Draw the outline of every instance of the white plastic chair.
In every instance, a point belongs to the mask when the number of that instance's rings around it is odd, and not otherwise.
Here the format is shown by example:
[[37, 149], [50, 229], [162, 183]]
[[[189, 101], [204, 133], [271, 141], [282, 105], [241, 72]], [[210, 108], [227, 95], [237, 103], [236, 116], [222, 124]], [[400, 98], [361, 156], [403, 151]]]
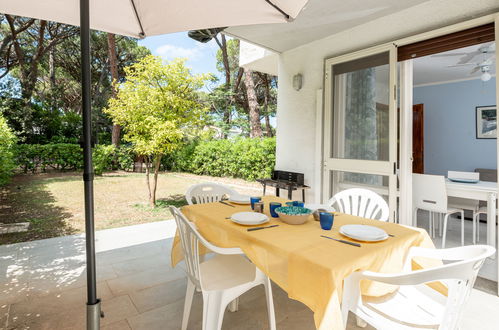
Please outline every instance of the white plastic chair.
[[[268, 277], [242, 255], [242, 251], [238, 248], [220, 248], [208, 242], [197, 230], [194, 223], [187, 220], [180, 210], [174, 207], [169, 207], [174, 216], [178, 229], [183, 250], [188, 279], [181, 330], [187, 328], [195, 288], [200, 288], [203, 298], [203, 315], [202, 330], [220, 330], [225, 309], [230, 302], [257, 285], [264, 285], [267, 301], [269, 324], [271, 330], [276, 329], [271, 283]], [[199, 252], [199, 247], [200, 243], [215, 253], [214, 257], [200, 263]]]
[[461, 245], [464, 245], [464, 213], [463, 209], [454, 208], [448, 207], [448, 200], [444, 176], [421, 174], [413, 173], [413, 192], [414, 222], [414, 226], [417, 226], [417, 213], [418, 209], [430, 211], [429, 228], [432, 237], [435, 237], [435, 223], [433, 213], [445, 214], [443, 221], [442, 248], [445, 248], [446, 240], [447, 224], [449, 216], [456, 213], [461, 213]]
[[358, 188], [354, 188], [340, 191], [332, 197], [326, 204], [339, 212], [356, 216], [383, 221], [387, 221], [389, 217], [389, 208], [385, 200], [381, 196], [374, 192], [366, 189]]
[[[473, 227], [473, 244], [477, 244], [476, 243], [478, 236], [477, 232], [476, 213], [479, 212], [479, 201], [471, 199], [454, 197], [448, 197], [448, 201], [449, 207], [453, 208], [457, 208], [472, 211]], [[479, 180], [480, 173], [476, 172], [448, 171], [447, 178], [452, 179], [466, 179]]]
[[224, 185], [219, 184], [215, 183], [202, 183], [193, 185], [187, 190], [186, 195], [186, 199], [189, 205], [193, 205], [193, 198], [196, 204], [205, 203], [217, 202], [223, 200], [224, 196], [239, 195], [236, 191]]
[[[439, 250], [415, 247], [411, 248], [405, 263], [403, 272], [394, 274], [384, 274], [367, 271], [354, 273], [345, 279], [342, 303], [342, 311], [345, 327], [349, 310], [376, 329], [391, 330], [414, 329], [427, 329], [452, 330], [456, 329], [462, 312], [473, 286], [479, 270], [486, 259], [495, 253], [495, 248], [484, 245], [473, 245], [469, 246]], [[361, 297], [360, 284], [361, 280], [370, 280], [400, 286], [396, 292], [381, 298], [370, 299]], [[432, 268], [413, 271], [411, 269], [411, 262], [414, 257], [424, 257], [455, 262]], [[439, 281], [446, 285], [448, 289], [447, 298], [424, 283]]]

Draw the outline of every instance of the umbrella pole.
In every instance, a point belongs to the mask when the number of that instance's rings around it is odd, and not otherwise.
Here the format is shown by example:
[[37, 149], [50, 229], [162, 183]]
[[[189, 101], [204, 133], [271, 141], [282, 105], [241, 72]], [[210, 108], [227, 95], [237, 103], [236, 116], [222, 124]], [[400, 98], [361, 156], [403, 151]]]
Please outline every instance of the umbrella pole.
[[90, 61], [90, 37], [89, 14], [89, 0], [80, 0], [80, 28], [81, 50], [82, 99], [83, 136], [84, 168], [83, 178], [84, 182], [85, 218], [86, 253], [87, 295], [87, 330], [96, 330], [100, 329], [100, 319], [101, 315], [100, 304], [100, 299], [97, 298], [96, 285], [95, 239], [94, 230], [93, 170], [91, 140], [92, 142], [91, 107], [91, 84]]

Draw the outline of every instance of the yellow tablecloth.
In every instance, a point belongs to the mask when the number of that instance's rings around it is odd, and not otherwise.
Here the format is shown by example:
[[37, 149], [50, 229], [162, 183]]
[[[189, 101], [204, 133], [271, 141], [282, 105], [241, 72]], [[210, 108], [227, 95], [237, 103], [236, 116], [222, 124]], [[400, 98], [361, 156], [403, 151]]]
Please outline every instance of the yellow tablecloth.
[[[189, 220], [194, 222], [202, 235], [213, 244], [222, 247], [240, 247], [250, 260], [276, 283], [288, 293], [289, 297], [305, 304], [313, 311], [316, 325], [322, 329], [343, 329], [340, 304], [343, 279], [356, 270], [367, 270], [388, 273], [400, 271], [407, 252], [411, 246], [435, 247], [425, 230], [414, 230], [395, 224], [366, 219], [343, 214], [336, 215], [332, 231], [323, 231], [311, 215], [308, 222], [302, 225], [288, 225], [275, 218], [270, 218], [270, 224], [279, 224], [278, 227], [262, 230], [247, 232], [247, 227], [235, 224], [226, 218], [237, 212], [250, 210], [250, 205], [231, 207], [218, 203], [183, 206], [182, 211]], [[372, 243], [362, 243], [362, 247], [351, 246], [321, 237], [325, 235], [337, 238], [347, 239], [337, 232], [343, 224], [367, 224], [382, 228], [393, 236], [382, 242]], [[362, 294], [369, 296], [382, 296], [397, 288], [366, 281], [362, 285]], [[172, 265], [176, 265], [183, 257], [178, 235], [174, 239], [171, 255]], [[269, 216], [269, 202], [276, 201], [284, 203], [284, 199], [272, 196], [264, 196], [265, 212]], [[328, 317], [324, 318], [327, 310]]]

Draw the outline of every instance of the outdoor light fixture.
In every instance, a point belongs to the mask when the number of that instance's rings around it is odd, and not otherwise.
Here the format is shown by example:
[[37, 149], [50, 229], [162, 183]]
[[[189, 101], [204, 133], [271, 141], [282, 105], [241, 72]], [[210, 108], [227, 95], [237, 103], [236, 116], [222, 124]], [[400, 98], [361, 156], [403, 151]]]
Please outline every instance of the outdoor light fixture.
[[293, 88], [297, 91], [298, 91], [302, 88], [303, 82], [303, 78], [302, 74], [297, 74], [293, 76]]

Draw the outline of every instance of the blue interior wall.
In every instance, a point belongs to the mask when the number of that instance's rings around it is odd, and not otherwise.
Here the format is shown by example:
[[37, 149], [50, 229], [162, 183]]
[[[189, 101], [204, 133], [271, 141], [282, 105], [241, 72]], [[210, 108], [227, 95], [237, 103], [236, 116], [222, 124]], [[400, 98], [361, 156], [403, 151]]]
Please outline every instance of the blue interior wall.
[[472, 171], [476, 168], [496, 168], [496, 139], [476, 139], [475, 107], [480, 106], [486, 106], [495, 105], [495, 77], [489, 81], [473, 80], [428, 86], [414, 87], [414, 104], [424, 103], [424, 159], [425, 173], [432, 174], [446, 175], [448, 170], [467, 171]]

